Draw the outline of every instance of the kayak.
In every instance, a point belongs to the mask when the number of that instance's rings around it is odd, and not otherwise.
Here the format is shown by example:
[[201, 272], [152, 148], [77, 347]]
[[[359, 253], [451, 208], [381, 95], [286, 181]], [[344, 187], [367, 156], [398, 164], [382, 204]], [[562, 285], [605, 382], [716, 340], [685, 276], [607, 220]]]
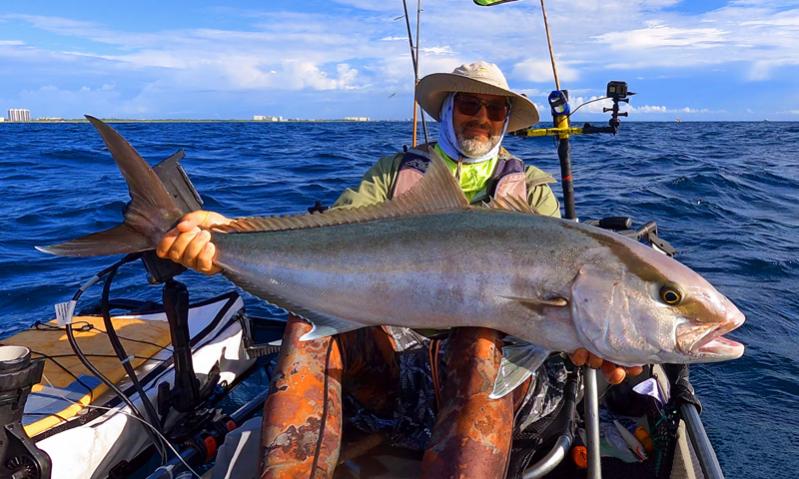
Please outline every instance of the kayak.
[[[52, 462], [52, 478], [130, 477], [130, 465], [154, 455], [151, 441], [139, 420], [132, 417], [129, 407], [80, 364], [68, 344], [62, 326], [52, 321], [36, 325], [1, 342], [30, 348], [32, 358], [44, 358], [45, 364], [41, 382], [32, 387], [21, 421], [25, 431]], [[652, 365], [643, 374], [614, 387], [600, 382], [603, 477], [641, 477], [687, 479], [721, 476], [706, 475], [700, 452], [710, 446], [692, 436], [677, 406], [673, 374], [660, 365]], [[218, 383], [225, 396], [238, 381], [250, 390], [263, 391], [248, 407], [248, 414], [258, 414], [269, 386], [269, 373], [280, 348], [282, 321], [246, 316], [239, 294], [231, 292], [191, 305], [188, 312], [194, 370], [200, 378], [218, 372]], [[167, 314], [145, 307], [140, 311], [114, 315], [111, 321], [129, 354], [145, 393], [157, 403], [159, 384], [175, 385], [175, 366], [171, 355]], [[336, 471], [336, 478], [408, 478], [420, 476], [421, 452], [393, 446], [384, 438], [345, 429], [340, 463]], [[575, 398], [575, 415], [562, 432], [549, 432], [518, 474], [506, 477], [572, 477], [585, 475], [579, 397]], [[102, 320], [98, 315], [76, 315], [72, 321], [82, 350], [105, 376], [112, 379], [137, 407], [143, 403], [127, 378], [109, 344]], [[164, 421], [164, 434], [179, 446], [174, 429], [184, 414], [172, 409]], [[194, 455], [193, 467], [214, 461], [213, 450]], [[170, 456], [174, 475], [186, 469], [173, 452]], [[148, 474], [159, 465], [149, 462], [149, 472], [139, 470], [136, 477], [168, 477]], [[259, 330], [260, 347], [252, 345], [252, 329]], [[513, 454], [523, 448], [524, 438], [516, 437]], [[648, 407], [634, 398], [646, 400], [657, 395], [662, 404], [650, 399]], [[259, 352], [266, 355], [266, 361], [254, 362]], [[180, 451], [183, 459], [191, 461], [193, 455]], [[562, 440], [567, 429], [571, 436], [567, 444]], [[622, 435], [616, 422], [630, 432]], [[244, 420], [236, 416], [236, 425]]]
[[[31, 328], [1, 341], [3, 345], [24, 346], [31, 350], [31, 359], [45, 358], [41, 383], [33, 385], [24, 408], [21, 425], [37, 447], [46, 453], [52, 462], [51, 477], [61, 479], [106, 477], [123, 467], [152, 445], [143, 423], [131, 414], [131, 409], [97, 377], [84, 367], [70, 346], [63, 327], [54, 320], [36, 324]], [[218, 388], [227, 389], [255, 363], [245, 353], [241, 323], [243, 300], [232, 292], [191, 305], [189, 309], [189, 332], [194, 370], [198, 377], [215, 376]], [[130, 358], [144, 392], [154, 402], [158, 402], [159, 390], [171, 389], [175, 383], [175, 366], [172, 356], [169, 325], [164, 311], [143, 311], [116, 315], [110, 319]], [[75, 337], [83, 352], [100, 372], [114, 383], [138, 408], [142, 408], [142, 398], [127, 378], [121, 362], [114, 354], [101, 317], [97, 315], [77, 315], [72, 318]], [[187, 414], [171, 409], [160, 418], [165, 434]]]

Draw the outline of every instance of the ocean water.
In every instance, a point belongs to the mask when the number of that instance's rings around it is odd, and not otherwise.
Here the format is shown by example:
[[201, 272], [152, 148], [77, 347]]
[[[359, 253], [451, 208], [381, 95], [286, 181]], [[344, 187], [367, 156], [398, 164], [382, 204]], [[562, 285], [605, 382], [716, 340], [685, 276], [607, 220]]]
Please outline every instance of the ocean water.
[[[799, 295], [799, 123], [683, 123], [626, 123], [618, 136], [575, 137], [572, 149], [578, 215], [584, 220], [613, 215], [630, 215], [639, 226], [650, 219], [658, 222], [660, 233], [679, 250], [679, 259], [699, 272], [736, 303], [747, 316], [747, 323], [729, 336], [748, 345], [744, 358], [733, 362], [692, 366], [692, 380], [705, 407], [702, 418], [728, 478], [794, 478], [799, 470]], [[0, 124], [0, 339], [53, 315], [53, 303], [68, 300], [82, 282], [113, 260], [109, 258], [58, 258], [39, 253], [32, 246], [49, 244], [114, 226], [128, 198], [127, 188], [98, 135], [89, 124]], [[114, 125], [152, 164], [183, 148], [187, 155], [182, 163], [205, 200], [205, 207], [232, 216], [300, 212], [318, 200], [329, 205], [344, 188], [355, 185], [363, 173], [379, 156], [391, 154], [410, 142], [410, 123], [131, 123]], [[559, 177], [559, 169], [553, 140], [508, 137], [504, 143], [513, 153]], [[112, 296], [158, 300], [161, 288], [147, 285], [141, 267], [123, 267]], [[189, 273], [182, 275], [194, 299], [209, 297], [234, 287], [223, 278]], [[247, 309], [256, 315], [275, 315], [275, 310], [248, 296]], [[98, 287], [84, 295], [83, 306], [98, 300]]]

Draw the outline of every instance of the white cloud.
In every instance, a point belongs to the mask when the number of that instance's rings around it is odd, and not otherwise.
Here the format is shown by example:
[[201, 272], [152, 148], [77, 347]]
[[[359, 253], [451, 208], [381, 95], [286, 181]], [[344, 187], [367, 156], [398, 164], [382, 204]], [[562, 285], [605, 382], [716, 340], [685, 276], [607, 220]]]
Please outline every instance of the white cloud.
[[[400, 10], [394, 2], [390, 2], [370, 0], [335, 0], [335, 2], [344, 5], [364, 10], [371, 11], [384, 12], [388, 11], [392, 12]], [[409, 4], [409, 16], [411, 13], [411, 7]]]
[[[552, 83], [553, 74], [550, 60], [538, 60], [530, 59], [517, 63], [513, 66], [511, 74], [515, 77], [521, 80], [537, 83]], [[563, 82], [572, 82], [579, 79], [579, 72], [567, 62], [557, 62], [558, 79]]]
[[[84, 82], [97, 98], [99, 86], [120, 79], [114, 88], [121, 96], [142, 95], [137, 101], [156, 112], [159, 100], [190, 91], [232, 92], [336, 91], [385, 97], [401, 92], [406, 96], [412, 90], [413, 74], [403, 20], [394, 20], [402, 11], [401, 3], [366, 0], [340, 0], [324, 13], [297, 12], [289, 2], [279, 11], [218, 11], [220, 15], [236, 14], [237, 28], [190, 28], [135, 31], [102, 23], [51, 16], [0, 14], [0, 22], [21, 22], [33, 33], [48, 32], [59, 41], [0, 40], [0, 65], [23, 65], [34, 80], [25, 91], [36, 91], [47, 78], [70, 77], [69, 87], [53, 85], [71, 95], [80, 93], [77, 86]], [[731, 1], [725, 6], [700, 13], [682, 13], [676, 0], [575, 0], [571, 2], [549, 2], [547, 6], [561, 83], [577, 98], [594, 98], [593, 80], [609, 71], [627, 70], [649, 81], [671, 76], [682, 80], [699, 71], [722, 70], [738, 76], [729, 80], [768, 81], [799, 65], [799, 6], [796, 1]], [[461, 64], [481, 59], [499, 64], [514, 88], [525, 87], [531, 96], [545, 97], [552, 84], [552, 74], [538, 2], [516, 2], [493, 8], [479, 8], [464, 0], [440, 0], [426, 3], [422, 16], [420, 74], [449, 71]], [[677, 113], [681, 108], [661, 106], [663, 99], [654, 98], [651, 105], [636, 107], [638, 113]], [[602, 101], [580, 109], [589, 112], [601, 109]]]
[[445, 45], [443, 46], [439, 46], [423, 48], [420, 48], [420, 52], [431, 55], [450, 55], [455, 54], [449, 45]]
[[639, 106], [629, 106], [629, 112], [637, 114], [692, 114], [711, 113], [712, 111], [706, 108], [698, 108], [690, 107], [672, 108], [660, 105], [643, 105]]
[[673, 68], [705, 68], [723, 65], [743, 65], [743, 80], [758, 81], [770, 79], [780, 68], [799, 64], [799, 6], [796, 2], [734, 1], [725, 6], [700, 14], [656, 13], [653, 19], [641, 14], [645, 27], [621, 30], [617, 28], [591, 36], [594, 41], [616, 52], [614, 60], [607, 65], [611, 68], [628, 69], [640, 69], [652, 67]]
[[640, 106], [633, 107], [633, 111], [637, 113], [668, 113], [668, 109], [664, 106], [652, 105], [644, 105]]
[[678, 28], [650, 21], [646, 28], [624, 31], [610, 32], [593, 37], [596, 41], [607, 45], [613, 50], [649, 50], [654, 48], [673, 47], [696, 49], [707, 49], [722, 45], [727, 41], [729, 32], [715, 28]]

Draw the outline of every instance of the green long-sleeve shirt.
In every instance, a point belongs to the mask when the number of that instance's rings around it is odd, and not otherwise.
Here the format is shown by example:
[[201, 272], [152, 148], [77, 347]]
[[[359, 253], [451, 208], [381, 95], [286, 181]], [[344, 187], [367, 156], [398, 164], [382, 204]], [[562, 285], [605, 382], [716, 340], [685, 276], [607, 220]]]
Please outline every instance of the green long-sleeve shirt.
[[[403, 152], [382, 158], [366, 172], [358, 186], [344, 191], [334, 204], [332, 208], [344, 208], [362, 206], [380, 203], [388, 200], [399, 171], [400, 164], [403, 157]], [[525, 172], [527, 181], [527, 198], [530, 205], [538, 214], [547, 216], [560, 217], [559, 204], [549, 184], [555, 182], [552, 176], [533, 166], [526, 166]], [[471, 199], [471, 204], [480, 204], [489, 200], [484, 188], [473, 195]]]

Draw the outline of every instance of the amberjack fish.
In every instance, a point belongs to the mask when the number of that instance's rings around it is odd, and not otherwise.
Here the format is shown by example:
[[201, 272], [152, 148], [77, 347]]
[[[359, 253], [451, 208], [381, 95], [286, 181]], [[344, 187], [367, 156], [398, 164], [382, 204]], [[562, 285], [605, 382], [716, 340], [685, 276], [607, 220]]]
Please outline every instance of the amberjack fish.
[[[741, 357], [745, 347], [722, 336], [743, 324], [745, 318], [735, 305], [698, 274], [677, 261], [621, 235], [583, 224], [530, 214], [529, 206], [509, 200], [495, 201], [488, 208], [471, 206], [441, 159], [434, 159], [422, 180], [408, 193], [379, 205], [283, 217], [246, 217], [211, 231], [217, 254], [213, 262], [238, 286], [311, 322], [314, 328], [301, 339], [308, 340], [368, 326], [384, 324], [415, 328], [489, 327], [510, 335], [503, 349], [504, 361], [492, 395], [501, 397], [527, 378], [551, 352], [572, 352], [582, 347], [614, 363], [630, 366], [652, 363], [688, 363], [721, 361]], [[128, 184], [132, 200], [121, 226], [39, 250], [58, 255], [89, 256], [150, 251], [184, 214], [153, 170], [115, 130], [94, 118], [88, 117], [104, 140]]]

